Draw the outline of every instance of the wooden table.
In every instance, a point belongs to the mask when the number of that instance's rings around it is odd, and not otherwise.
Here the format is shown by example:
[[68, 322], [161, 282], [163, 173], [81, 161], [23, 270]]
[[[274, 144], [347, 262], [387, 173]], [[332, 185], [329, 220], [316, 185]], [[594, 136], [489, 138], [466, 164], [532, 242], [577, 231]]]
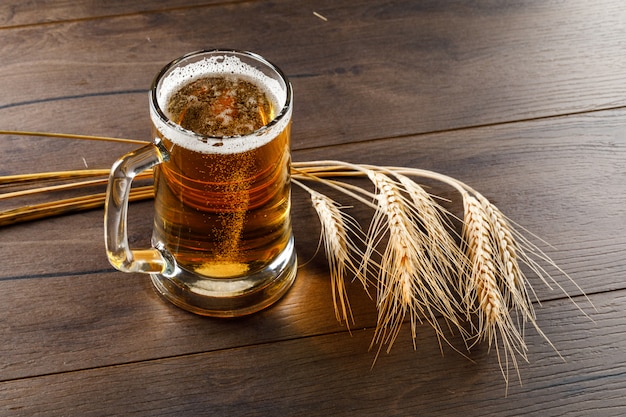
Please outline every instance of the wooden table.
[[[115, 272], [104, 255], [102, 209], [3, 227], [0, 231], [0, 416], [202, 415], [213, 416], [354, 415], [453, 415], [626, 416], [626, 4], [622, 0], [434, 1], [210, 1], [8, 1], [0, 4], [0, 129], [87, 134], [150, 140], [147, 91], [155, 73], [170, 60], [193, 50], [221, 47], [252, 50], [278, 64], [291, 79], [296, 94], [293, 133], [293, 160], [340, 159], [352, 162], [425, 168], [450, 175], [478, 189], [516, 222], [553, 245], [541, 247], [587, 292], [595, 310], [563, 275], [554, 275], [591, 318], [586, 317], [557, 289], [551, 291], [531, 276], [542, 305], [536, 305], [539, 325], [562, 355], [562, 359], [532, 327], [526, 330], [530, 362], [520, 364], [521, 385], [513, 376], [507, 394], [494, 352], [483, 343], [470, 351], [469, 360], [445, 345], [441, 354], [434, 331], [426, 324], [419, 326], [415, 350], [406, 324], [389, 355], [369, 349], [376, 323], [376, 307], [356, 282], [348, 287], [355, 318], [351, 331], [335, 320], [328, 272], [323, 254], [315, 256], [319, 230], [305, 193], [294, 189], [292, 212], [301, 266], [295, 286], [276, 307], [244, 319], [224, 320], [196, 317], [162, 301], [152, 289], [147, 276]], [[107, 168], [132, 145], [4, 135], [0, 139], [0, 175], [68, 169]], [[152, 219], [152, 201], [132, 204], [130, 223], [132, 245], [148, 244]], [[453, 199], [459, 197], [446, 188], [435, 186], [428, 191]], [[367, 209], [355, 208], [356, 217], [367, 215]], [[3, 200], [1, 208], [19, 203]]]

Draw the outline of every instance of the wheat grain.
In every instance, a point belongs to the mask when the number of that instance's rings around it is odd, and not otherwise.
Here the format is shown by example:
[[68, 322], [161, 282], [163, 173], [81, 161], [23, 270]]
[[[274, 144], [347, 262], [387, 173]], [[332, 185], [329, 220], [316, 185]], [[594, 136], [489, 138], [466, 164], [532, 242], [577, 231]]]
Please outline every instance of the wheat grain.
[[498, 271], [498, 275], [502, 278], [503, 292], [503, 297], [506, 305], [516, 310], [521, 312], [525, 320], [535, 320], [535, 315], [531, 300], [529, 296], [527, 288], [532, 288], [521, 270], [518, 259], [518, 253], [524, 255], [523, 249], [518, 246], [517, 242], [514, 238], [512, 228], [503, 213], [483, 196], [479, 194], [475, 196], [480, 203], [491, 227], [492, 243], [496, 249], [496, 267]]
[[329, 263], [331, 282], [333, 290], [333, 301], [338, 321], [344, 320], [347, 325], [349, 321], [354, 322], [347, 297], [345, 280], [346, 268], [355, 274], [365, 286], [365, 280], [358, 272], [359, 268], [353, 260], [352, 252], [356, 251], [356, 246], [352, 243], [348, 233], [349, 225], [354, 225], [353, 221], [343, 214], [336, 203], [325, 195], [314, 192], [311, 196], [312, 203], [319, 217], [322, 230], [321, 235], [324, 242], [326, 255]]
[[[476, 198], [466, 193], [463, 197], [465, 214], [464, 221], [463, 236], [470, 264], [465, 283], [464, 296], [468, 318], [473, 313], [477, 315], [478, 321], [476, 332], [476, 341], [487, 341], [490, 347], [495, 347], [502, 374], [508, 385], [509, 378], [509, 360], [519, 377], [519, 369], [517, 359], [517, 354], [526, 359], [527, 347], [520, 331], [515, 325], [509, 312], [509, 308], [503, 295], [503, 281], [497, 265], [501, 264], [500, 253], [494, 245], [495, 239], [493, 226], [483, 204]], [[500, 352], [499, 340], [502, 344], [503, 352]]]
[[355, 278], [359, 279], [366, 289], [368, 280], [360, 273], [359, 263], [355, 260], [362, 257], [361, 252], [349, 234], [355, 234], [360, 232], [360, 228], [355, 220], [341, 211], [341, 206], [327, 196], [307, 187], [297, 180], [291, 180], [310, 194], [311, 201], [320, 221], [321, 230], [320, 237], [324, 245], [325, 252], [329, 267], [331, 282], [333, 303], [337, 320], [347, 324], [354, 321], [347, 294], [346, 283], [346, 273], [351, 272]]
[[448, 341], [436, 317], [437, 312], [458, 327], [453, 296], [448, 286], [449, 278], [428, 252], [430, 240], [411, 218], [411, 211], [407, 206], [407, 202], [397, 184], [384, 174], [370, 170], [368, 176], [377, 189], [377, 201], [379, 209], [374, 214], [368, 235], [370, 240], [368, 248], [375, 247], [382, 235], [387, 234], [388, 238], [378, 276], [378, 290], [377, 297], [379, 316], [374, 342], [380, 346], [387, 345], [389, 351], [397, 337], [404, 317], [409, 313], [411, 321], [411, 332], [415, 343], [416, 328], [423, 318], [434, 328], [440, 341]]
[[321, 235], [323, 238], [326, 254], [329, 265], [332, 289], [333, 303], [335, 307], [336, 317], [340, 322], [342, 317], [346, 322], [354, 320], [347, 299], [344, 277], [346, 263], [349, 259], [346, 238], [346, 232], [341, 221], [341, 216], [337, 207], [328, 198], [317, 193], [313, 193], [311, 196], [312, 203], [317, 213], [320, 220], [322, 230]]
[[437, 266], [454, 280], [458, 279], [458, 273], [464, 269], [467, 263], [467, 259], [455, 241], [451, 232], [454, 228], [444, 216], [450, 215], [446, 209], [439, 205], [423, 187], [404, 175], [395, 174], [398, 179], [411, 199], [413, 204], [409, 206], [411, 215], [411, 220], [423, 229], [427, 238], [428, 249], [432, 259]]
[[[487, 326], [496, 322], [504, 307], [498, 287], [495, 281], [495, 276], [492, 263], [493, 257], [493, 249], [488, 229], [482, 208], [477, 200], [473, 196], [467, 195], [464, 199], [464, 222], [463, 237], [466, 244], [470, 270], [466, 282], [465, 301], [468, 308], [472, 309], [476, 301], [483, 313], [481, 324]], [[479, 333], [484, 333], [479, 327]]]

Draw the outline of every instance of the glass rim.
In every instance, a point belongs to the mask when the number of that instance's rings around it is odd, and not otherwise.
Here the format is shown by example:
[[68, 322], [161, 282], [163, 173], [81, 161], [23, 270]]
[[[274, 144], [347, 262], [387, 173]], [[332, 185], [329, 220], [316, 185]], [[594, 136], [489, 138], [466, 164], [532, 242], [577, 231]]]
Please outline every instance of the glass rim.
[[[162, 68], [154, 78], [150, 89], [149, 98], [151, 110], [168, 128], [174, 129], [180, 133], [197, 138], [202, 141], [211, 140], [224, 140], [242, 138], [261, 135], [271, 129], [285, 118], [291, 115], [292, 101], [292, 87], [290, 81], [281, 69], [258, 54], [245, 50], [217, 48], [217, 49], [198, 50], [184, 55], [171, 61]], [[284, 84], [285, 96], [285, 100], [281, 109], [278, 113], [271, 121], [259, 128], [245, 135], [241, 135], [223, 136], [202, 134], [185, 128], [170, 119], [162, 109], [157, 96], [160, 82], [169, 71], [179, 64], [191, 58], [206, 55], [214, 55], [219, 53], [236, 56], [245, 56], [259, 62], [278, 75], [280, 79]]]

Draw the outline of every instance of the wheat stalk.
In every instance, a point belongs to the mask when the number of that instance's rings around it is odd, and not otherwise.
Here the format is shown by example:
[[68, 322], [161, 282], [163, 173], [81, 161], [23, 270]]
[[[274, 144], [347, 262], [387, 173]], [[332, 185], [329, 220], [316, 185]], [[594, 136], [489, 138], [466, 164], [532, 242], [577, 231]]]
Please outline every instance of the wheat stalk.
[[65, 180], [71, 180], [102, 176], [108, 176], [110, 171], [109, 169], [86, 169], [84, 170], [62, 171], [37, 173], [0, 176], [0, 186], [13, 186], [32, 183]]
[[310, 188], [293, 178], [292, 182], [309, 192], [312, 203], [320, 221], [321, 229], [321, 238], [324, 244], [325, 252], [328, 261], [331, 281], [333, 303], [335, 308], [336, 317], [339, 322], [343, 321], [347, 324], [354, 323], [352, 312], [348, 301], [345, 280], [347, 270], [351, 272], [362, 282], [363, 286], [367, 289], [367, 281], [364, 275], [360, 273], [358, 259], [362, 259], [362, 254], [348, 232], [356, 233], [360, 232], [360, 227], [354, 219], [341, 211], [341, 207], [329, 197]]
[[[92, 209], [100, 207], [104, 204], [105, 193], [99, 193], [88, 195], [65, 199], [44, 203], [24, 206], [0, 212], [0, 226], [4, 226], [56, 216]], [[153, 198], [154, 192], [152, 186], [145, 186], [132, 189], [128, 201], [138, 201]]]
[[142, 145], [146, 145], [148, 142], [137, 140], [120, 138], [75, 134], [59, 133], [47, 132], [25, 131], [0, 130], [0, 135], [28, 136], [33, 137], [41, 137], [67, 139], [84, 140], [96, 141], [115, 142], [129, 144]]
[[[377, 189], [378, 210], [374, 214], [370, 230], [368, 248], [375, 248], [378, 237], [384, 234], [388, 235], [387, 243], [378, 273], [378, 297], [379, 319], [374, 339], [382, 345], [387, 343], [389, 351], [397, 336], [405, 316], [409, 315], [413, 340], [415, 340], [418, 323], [424, 318], [436, 331], [438, 338], [447, 340], [435, 316], [439, 314], [459, 328], [459, 324], [453, 312], [457, 310], [452, 293], [448, 287], [453, 269], [448, 267], [450, 263], [457, 260], [437, 256], [439, 251], [431, 251], [432, 239], [418, 227], [418, 224], [437, 220], [430, 217], [416, 221], [416, 216], [428, 214], [430, 210], [420, 211], [413, 209], [399, 188], [399, 184], [393, 181], [385, 174], [370, 170], [366, 173]], [[420, 200], [420, 204], [425, 204], [426, 200]]]
[[[520, 379], [518, 357], [526, 361], [528, 348], [524, 340], [524, 324], [530, 322], [541, 336], [558, 352], [537, 324], [530, 296], [534, 291], [519, 264], [525, 264], [549, 287], [553, 283], [568, 297], [567, 293], [540, 263], [551, 266], [572, 282], [571, 278], [509, 221], [499, 209], [474, 189], [459, 180], [433, 171], [401, 167], [387, 167], [353, 164], [341, 161], [311, 161], [292, 163], [297, 176], [304, 171], [303, 179], [310, 179], [342, 191], [342, 183], [334, 181], [332, 177], [368, 177], [379, 191], [373, 196], [377, 203], [368, 234], [368, 246], [365, 253], [367, 259], [387, 233], [387, 243], [377, 276], [379, 318], [373, 341], [391, 348], [406, 315], [410, 316], [412, 335], [415, 342], [415, 329], [421, 316], [435, 329], [440, 342], [446, 338], [435, 316], [440, 313], [446, 322], [459, 328], [468, 348], [486, 340], [490, 348], [495, 348], [501, 372], [508, 388], [510, 367], [514, 369]], [[409, 177], [427, 178], [449, 185], [461, 194], [464, 209], [461, 247], [455, 243], [451, 224], [444, 219], [449, 215], [442, 207], [435, 203], [424, 190]], [[469, 333], [459, 326], [462, 317], [471, 323], [476, 319]], [[345, 188], [345, 194], [354, 197], [355, 191], [352, 186]], [[461, 307], [456, 303], [457, 295], [461, 302]]]
[[[507, 305], [507, 299], [503, 294], [507, 279], [502, 279], [502, 271], [499, 267], [501, 258], [496, 246], [499, 242], [484, 206], [473, 195], [463, 194], [465, 218], [464, 219], [463, 236], [469, 259], [469, 270], [462, 291], [468, 317], [476, 313], [478, 320], [476, 339], [480, 341], [487, 340], [490, 347], [495, 346], [501, 371], [507, 384], [509, 380], [509, 358], [515, 370], [519, 370], [516, 354], [526, 359], [527, 347], [519, 330], [515, 325], [509, 311], [511, 307], [518, 307], [513, 299], [510, 300], [512, 305]], [[500, 354], [498, 339], [502, 342], [504, 353]], [[522, 305], [526, 305], [525, 299]]]
[[[0, 194], [0, 200], [14, 199], [34, 195], [84, 188], [90, 186], [107, 185], [110, 169], [85, 169], [79, 170], [34, 173], [0, 176], [0, 186], [4, 189], [11, 187], [22, 187], [27, 185], [57, 181], [64, 181], [66, 183], [4, 192]], [[103, 206], [106, 194], [102, 192], [36, 204], [22, 206], [8, 210], [0, 211], [0, 226], [4, 226], [97, 208]], [[0, 130], [0, 135], [60, 138], [74, 140], [82, 140], [114, 142], [136, 145], [141, 144], [146, 145], [145, 141], [118, 138], [84, 135], [43, 132], [19, 131]], [[154, 194], [151, 186], [135, 187], [130, 193], [129, 201], [137, 201], [152, 198]], [[152, 177], [152, 173], [150, 169], [136, 176], [136, 179], [144, 179]], [[95, 177], [107, 177], [96, 179], [85, 179]], [[74, 182], [66, 182], [79, 179], [82, 181]]]

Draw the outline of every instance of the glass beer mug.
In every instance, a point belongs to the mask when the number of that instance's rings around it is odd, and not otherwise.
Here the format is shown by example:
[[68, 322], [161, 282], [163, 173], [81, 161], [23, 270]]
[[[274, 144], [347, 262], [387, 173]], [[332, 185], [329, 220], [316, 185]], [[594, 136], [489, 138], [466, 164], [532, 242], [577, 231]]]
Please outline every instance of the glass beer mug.
[[[290, 129], [292, 110], [292, 91], [290, 83], [279, 69], [258, 55], [243, 51], [217, 50], [194, 52], [171, 62], [155, 78], [150, 91], [149, 102], [154, 142], [124, 156], [113, 165], [110, 176], [105, 209], [105, 243], [109, 261], [117, 270], [150, 274], [153, 285], [164, 298], [186, 310], [206, 316], [233, 317], [253, 313], [274, 303], [289, 289], [296, 276], [296, 257], [290, 219]], [[149, 168], [154, 168], [155, 208], [152, 247], [145, 249], [129, 249], [126, 226], [129, 193], [133, 176]]]

